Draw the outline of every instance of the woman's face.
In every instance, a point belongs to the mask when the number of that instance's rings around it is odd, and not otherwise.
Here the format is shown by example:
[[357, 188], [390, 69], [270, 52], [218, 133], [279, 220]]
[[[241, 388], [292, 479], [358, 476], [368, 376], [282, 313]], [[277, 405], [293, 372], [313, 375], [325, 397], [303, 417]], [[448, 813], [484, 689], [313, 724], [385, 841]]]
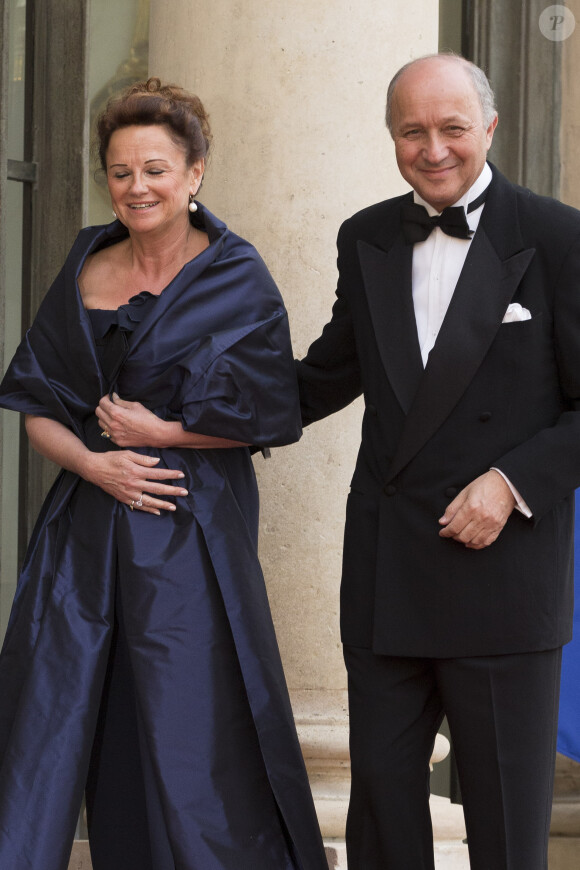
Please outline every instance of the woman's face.
[[107, 181], [113, 208], [118, 217], [132, 233], [154, 233], [176, 229], [187, 222], [189, 195], [197, 192], [202, 179], [204, 164], [203, 158], [190, 167], [186, 165], [185, 150], [172, 140], [166, 128], [160, 125], [140, 126], [135, 125], [119, 129], [112, 134], [106, 156], [107, 168]]

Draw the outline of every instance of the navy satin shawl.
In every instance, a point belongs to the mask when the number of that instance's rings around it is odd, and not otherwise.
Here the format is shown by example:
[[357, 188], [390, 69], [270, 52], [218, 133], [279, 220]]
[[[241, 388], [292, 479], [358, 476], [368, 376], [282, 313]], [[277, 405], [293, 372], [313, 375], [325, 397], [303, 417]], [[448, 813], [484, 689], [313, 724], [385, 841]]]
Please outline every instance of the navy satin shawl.
[[34, 323], [18, 349], [0, 387], [0, 407], [51, 417], [69, 426], [86, 442], [83, 430], [94, 422], [94, 410], [100, 396], [114, 387], [125, 400], [141, 401], [161, 417], [181, 420], [185, 428], [201, 434], [230, 438], [260, 446], [276, 446], [297, 441], [301, 433], [297, 384], [290, 361], [291, 351], [286, 311], [276, 286], [256, 250], [203, 208], [201, 217], [211, 245], [183, 268], [164, 290], [153, 310], [134, 331], [131, 346], [115, 384], [103, 383], [90, 324], [76, 282], [88, 254], [127, 235], [121, 223], [81, 230], [61, 272], [43, 300]]
[[[123, 399], [139, 401], [164, 418], [181, 420], [184, 427], [198, 433], [235, 439], [262, 447], [287, 444], [300, 438], [300, 413], [286, 312], [275, 284], [255, 249], [202, 208], [196, 217], [209, 235], [210, 246], [180, 271], [133, 333], [132, 343], [113, 383], [103, 381], [89, 320], [76, 282], [87, 254], [126, 235], [121, 223], [82, 230], [15, 356], [0, 387], [0, 406], [57, 420], [72, 429], [92, 450], [116, 449], [102, 438], [94, 412], [101, 396], [114, 388]], [[0, 665], [0, 758], [5, 759], [0, 778], [0, 818], [11, 842], [29, 836], [25, 849], [47, 867], [66, 865], [86, 776], [114, 617], [116, 570], [115, 545], [126, 553], [139, 552], [144, 517], [64, 470], [47, 496], [33, 534], [17, 591]], [[139, 452], [161, 457], [158, 467], [181, 468], [189, 495], [177, 501], [178, 509], [146, 524], [161, 548], [180, 541], [184, 565], [188, 565], [188, 535], [178, 533], [189, 513], [201, 527], [228, 616], [268, 776], [302, 868], [318, 870], [326, 865], [293, 721], [257, 551], [258, 499], [249, 449], [208, 450], [139, 448]], [[102, 549], [98, 570], [70, 544], [68, 527], [72, 510], [81, 512]]]

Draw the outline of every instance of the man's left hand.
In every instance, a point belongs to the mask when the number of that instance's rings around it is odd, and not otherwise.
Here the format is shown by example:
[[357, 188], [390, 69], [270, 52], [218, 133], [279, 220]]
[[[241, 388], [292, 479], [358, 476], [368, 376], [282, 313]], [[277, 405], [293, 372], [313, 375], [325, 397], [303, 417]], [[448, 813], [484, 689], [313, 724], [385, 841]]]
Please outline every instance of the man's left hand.
[[481, 549], [490, 545], [497, 539], [515, 506], [516, 501], [509, 487], [501, 475], [496, 470], [490, 470], [476, 479], [462, 490], [448, 506], [443, 516], [439, 519], [439, 523], [444, 527], [439, 533], [441, 537], [451, 538], [473, 549]]

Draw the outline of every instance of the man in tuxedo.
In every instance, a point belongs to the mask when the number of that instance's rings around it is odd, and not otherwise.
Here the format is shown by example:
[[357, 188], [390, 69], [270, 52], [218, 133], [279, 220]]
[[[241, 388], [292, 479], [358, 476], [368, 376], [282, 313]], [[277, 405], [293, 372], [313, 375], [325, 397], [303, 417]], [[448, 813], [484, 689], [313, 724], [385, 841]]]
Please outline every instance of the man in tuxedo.
[[561, 648], [570, 638], [572, 617], [573, 491], [580, 483], [580, 212], [509, 183], [486, 159], [497, 122], [493, 95], [483, 71], [458, 56], [438, 55], [413, 61], [398, 72], [389, 86], [387, 116], [400, 172], [414, 190], [359, 212], [342, 225], [338, 238], [339, 282], [331, 319], [298, 366], [305, 424], [337, 411], [363, 392], [365, 404], [361, 444], [347, 505], [341, 593], [341, 628], [349, 685], [352, 785], [347, 831], [348, 870], [432, 870], [434, 863], [428, 800], [428, 762], [443, 715], [448, 717], [460, 777], [472, 870], [546, 870], [556, 736]]

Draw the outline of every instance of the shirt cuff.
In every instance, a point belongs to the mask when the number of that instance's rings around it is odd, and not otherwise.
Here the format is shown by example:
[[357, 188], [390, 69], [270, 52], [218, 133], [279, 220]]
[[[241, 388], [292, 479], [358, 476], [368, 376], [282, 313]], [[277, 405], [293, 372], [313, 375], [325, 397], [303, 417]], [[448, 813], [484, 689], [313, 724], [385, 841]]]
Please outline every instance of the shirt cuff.
[[501, 475], [501, 476], [507, 484], [516, 501], [516, 509], [520, 511], [526, 518], [532, 518], [532, 512], [526, 503], [522, 498], [519, 492], [503, 472], [498, 467], [493, 467], [489, 470], [494, 470]]

